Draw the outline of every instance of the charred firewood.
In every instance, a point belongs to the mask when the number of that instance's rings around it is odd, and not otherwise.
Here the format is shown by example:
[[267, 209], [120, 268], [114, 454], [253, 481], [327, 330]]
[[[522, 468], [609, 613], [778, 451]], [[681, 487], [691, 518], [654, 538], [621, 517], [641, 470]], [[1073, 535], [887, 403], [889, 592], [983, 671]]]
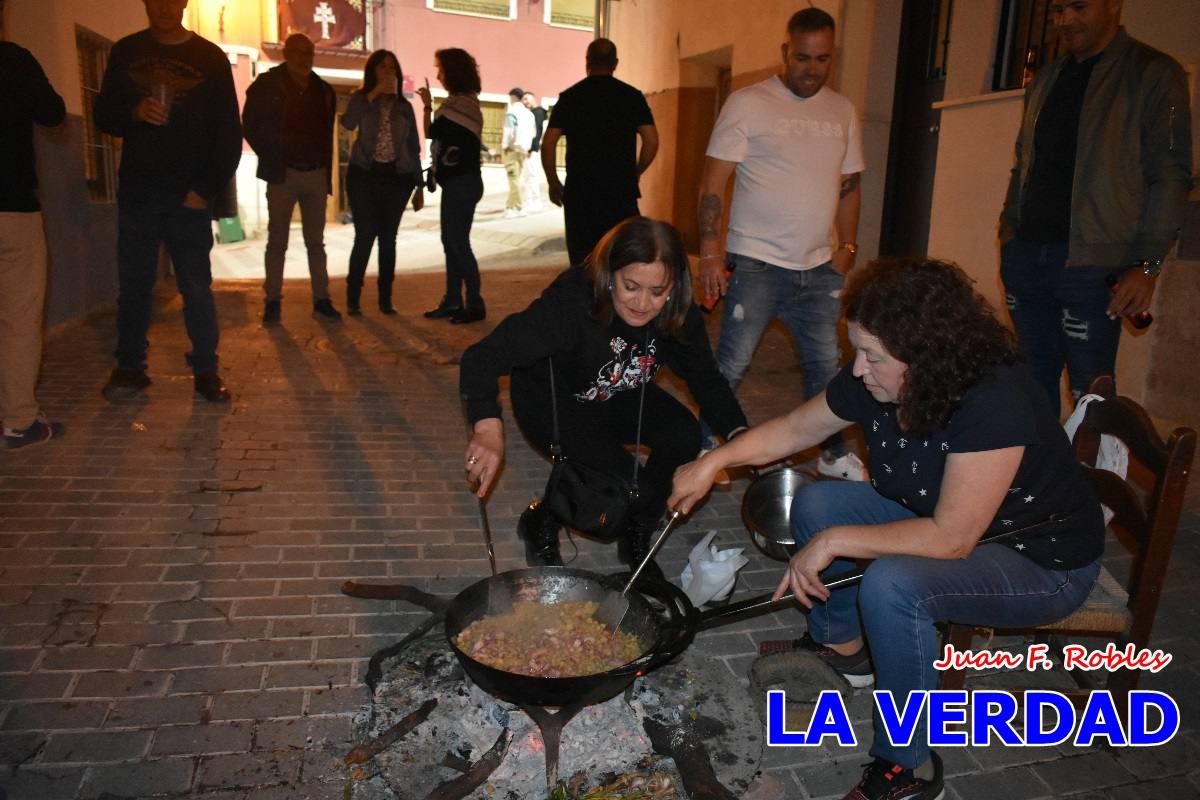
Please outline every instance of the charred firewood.
[[511, 732], [505, 728], [489, 751], [464, 774], [441, 784], [433, 789], [423, 800], [460, 800], [466, 797], [486, 781], [504, 759], [511, 739]]
[[378, 683], [382, 676], [382, 665], [384, 661], [404, 651], [411, 643], [424, 636], [443, 621], [442, 615], [436, 614], [428, 618], [415, 629], [406, 635], [399, 641], [373, 654], [369, 661], [364, 680], [373, 697]]
[[699, 737], [682, 725], [669, 727], [648, 716], [643, 722], [643, 727], [650, 739], [654, 752], [673, 759], [682, 778], [685, 792], [691, 800], [737, 800], [736, 796], [722, 785], [716, 776], [707, 750]]
[[367, 599], [398, 599], [420, 606], [433, 613], [438, 614], [444, 613], [450, 601], [445, 598], [434, 595], [407, 584], [383, 584], [361, 583], [348, 579], [342, 586], [342, 593], [349, 596]]
[[438, 703], [438, 699], [429, 699], [417, 709], [389, 728], [374, 740], [358, 746], [351, 750], [344, 758], [344, 763], [348, 765], [365, 763], [411, 731], [427, 719]]

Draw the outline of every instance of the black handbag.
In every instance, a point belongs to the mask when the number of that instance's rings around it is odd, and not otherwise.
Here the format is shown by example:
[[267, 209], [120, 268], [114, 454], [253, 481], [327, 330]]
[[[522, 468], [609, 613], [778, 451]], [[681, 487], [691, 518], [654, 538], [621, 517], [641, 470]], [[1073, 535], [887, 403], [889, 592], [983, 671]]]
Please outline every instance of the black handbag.
[[612, 541], [621, 536], [626, 518], [638, 495], [638, 477], [640, 440], [646, 380], [643, 376], [639, 405], [636, 444], [632, 480], [628, 481], [563, 455], [559, 437], [558, 419], [553, 362], [549, 359], [552, 404], [553, 438], [550, 448], [553, 461], [551, 473], [545, 489], [544, 500], [548, 509], [561, 524], [604, 541]]

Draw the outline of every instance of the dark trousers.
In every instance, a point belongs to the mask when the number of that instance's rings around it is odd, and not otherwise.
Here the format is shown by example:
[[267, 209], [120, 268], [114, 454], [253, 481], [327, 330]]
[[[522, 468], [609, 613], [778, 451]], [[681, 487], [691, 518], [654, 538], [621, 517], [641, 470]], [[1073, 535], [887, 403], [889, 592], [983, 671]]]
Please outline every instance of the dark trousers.
[[636, 198], [620, 200], [578, 191], [573, 192], [568, 187], [564, 199], [564, 212], [567, 248], [571, 266], [580, 266], [602, 237], [613, 227], [624, 219], [639, 214]]
[[145, 369], [148, 344], [147, 337], [152, 311], [153, 288], [156, 282], [160, 245], [166, 243], [183, 303], [184, 322], [193, 348], [186, 358], [196, 375], [216, 372], [218, 365], [217, 349], [219, 333], [215, 304], [211, 289], [211, 267], [209, 255], [213, 242], [210, 211], [192, 209], [177, 205], [136, 204], [122, 202], [118, 210], [118, 267], [119, 287], [117, 316], [118, 340], [116, 355], [118, 366], [129, 369]]
[[1019, 342], [1035, 378], [1046, 390], [1056, 413], [1060, 412], [1061, 376], [1065, 364], [1071, 394], [1076, 398], [1085, 393], [1092, 380], [1100, 374], [1114, 375], [1122, 320], [1109, 320], [1106, 314], [1111, 294], [1104, 280], [1109, 268], [1086, 266], [1066, 266], [1067, 243], [1041, 243], [1012, 239], [1001, 249], [1001, 273], [1007, 304]]
[[347, 282], [351, 289], [361, 289], [372, 246], [378, 239], [378, 283], [381, 300], [390, 296], [395, 270], [397, 232], [404, 209], [415, 187], [415, 179], [410, 176], [398, 176], [392, 167], [369, 170], [352, 165], [347, 170], [347, 191], [352, 213], [355, 232], [350, 258]]
[[449, 307], [462, 306], [464, 285], [466, 292], [466, 307], [474, 309], [483, 308], [479, 267], [470, 242], [470, 234], [476, 207], [483, 194], [483, 183], [480, 173], [451, 177], [440, 184], [443, 194], [440, 207], [441, 239], [446, 259], [446, 289], [443, 304]]
[[[649, 459], [638, 473], [639, 496], [630, 514], [632, 522], [654, 527], [665, 509], [675, 470], [696, 457], [700, 443], [699, 423], [690, 410], [665, 391], [652, 384], [646, 387], [641, 441], [650, 451]], [[633, 477], [634, 457], [625, 447], [636, 442], [639, 398], [639, 390], [623, 391], [605, 402], [579, 403], [559, 385], [558, 395], [560, 439], [564, 455], [628, 481]], [[531, 369], [514, 371], [511, 381], [511, 396], [514, 418], [531, 444], [543, 455], [549, 457], [552, 438], [552, 419], [548, 372], [540, 365]]]

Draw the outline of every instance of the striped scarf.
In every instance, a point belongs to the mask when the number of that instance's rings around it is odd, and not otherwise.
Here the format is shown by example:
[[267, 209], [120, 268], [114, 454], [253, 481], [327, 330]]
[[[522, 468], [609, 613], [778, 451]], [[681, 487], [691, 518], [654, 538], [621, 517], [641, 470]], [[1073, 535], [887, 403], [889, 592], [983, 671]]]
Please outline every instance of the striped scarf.
[[483, 117], [477, 94], [454, 94], [447, 97], [440, 106], [437, 113], [438, 118], [444, 118], [465, 128], [481, 140], [483, 124]]

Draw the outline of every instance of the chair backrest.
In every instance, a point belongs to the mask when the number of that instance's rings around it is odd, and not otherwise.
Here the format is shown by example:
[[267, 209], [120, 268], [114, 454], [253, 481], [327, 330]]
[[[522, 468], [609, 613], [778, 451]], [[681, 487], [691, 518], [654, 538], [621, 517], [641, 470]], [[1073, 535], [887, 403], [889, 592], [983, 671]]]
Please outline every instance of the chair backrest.
[[[1116, 397], [1111, 376], [1101, 376], [1094, 381], [1090, 391], [1104, 398], [1104, 402], [1091, 402], [1074, 438], [1075, 454], [1086, 467], [1093, 487], [1100, 500], [1115, 513], [1111, 523], [1118, 532], [1126, 534], [1133, 556], [1127, 588], [1133, 619], [1129, 639], [1136, 642], [1147, 642], [1156, 612], [1185, 494], [1196, 443], [1197, 431], [1187, 427], [1176, 428], [1166, 442], [1162, 440], [1145, 410], [1130, 398]], [[1095, 467], [1102, 433], [1116, 437], [1129, 448], [1132, 476], [1138, 463], [1151, 477], [1151, 485], [1140, 489], [1133, 481]]]

